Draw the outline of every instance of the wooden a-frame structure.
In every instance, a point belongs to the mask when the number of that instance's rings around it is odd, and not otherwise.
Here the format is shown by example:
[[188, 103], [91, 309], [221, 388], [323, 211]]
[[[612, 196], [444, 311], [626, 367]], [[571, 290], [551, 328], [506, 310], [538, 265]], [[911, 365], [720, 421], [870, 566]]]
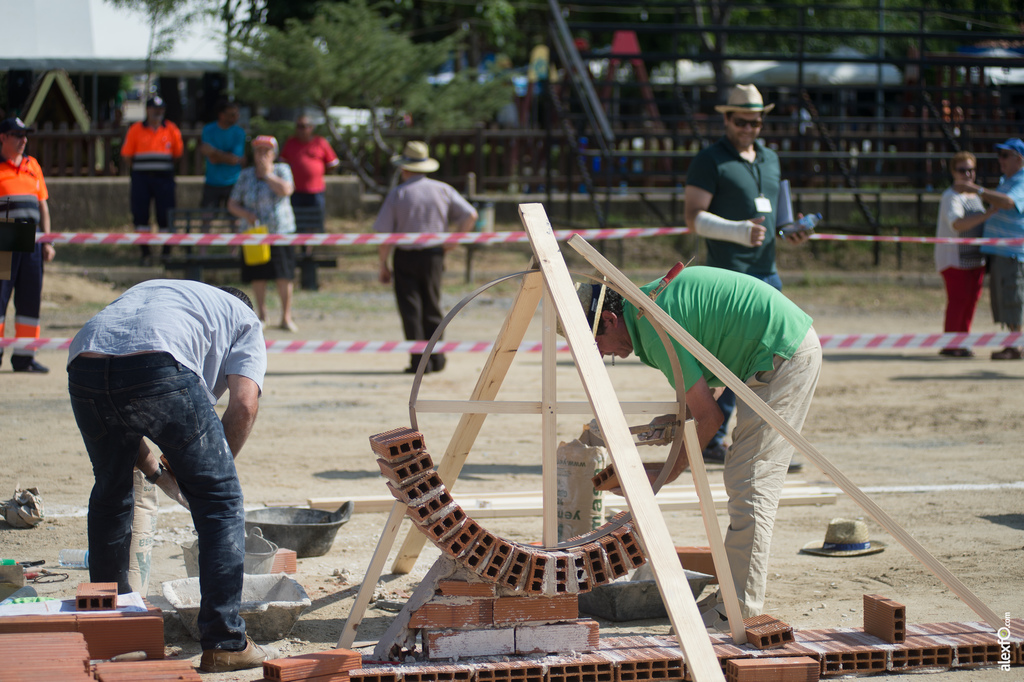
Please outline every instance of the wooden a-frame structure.
[[[541, 204], [522, 204], [519, 210], [540, 270], [527, 274], [468, 401], [433, 401], [435, 411], [462, 412], [462, 416], [436, 472], [451, 490], [488, 413], [526, 413], [542, 415], [545, 511], [543, 537], [546, 547], [556, 544], [555, 489], [555, 433], [557, 413], [595, 414], [685, 659], [697, 682], [723, 680], [722, 672], [689, 589], [668, 530], [625, 419], [625, 413], [679, 413], [687, 451], [700, 452], [694, 421], [686, 419], [681, 390], [676, 403], [619, 404], [575, 293], [574, 285]], [[576, 235], [568, 242], [621, 293], [645, 314], [666, 341], [668, 334], [711, 370], [746, 403], [817, 466], [974, 611], [996, 630], [1003, 624], [999, 617], [839, 470], [649, 298], [582, 238]], [[538, 403], [517, 403], [504, 407], [494, 400], [543, 295], [542, 400]], [[397, 501], [393, 506], [337, 646], [351, 647], [375, 586], [400, 529], [407, 506]], [[555, 314], [562, 326], [590, 405], [558, 402], [555, 397]], [[718, 575], [731, 576], [702, 459], [696, 456], [689, 461]], [[746, 642], [737, 597], [731, 579], [719, 581], [734, 643]], [[392, 568], [397, 573], [409, 572], [424, 544], [423, 534], [409, 533]]]

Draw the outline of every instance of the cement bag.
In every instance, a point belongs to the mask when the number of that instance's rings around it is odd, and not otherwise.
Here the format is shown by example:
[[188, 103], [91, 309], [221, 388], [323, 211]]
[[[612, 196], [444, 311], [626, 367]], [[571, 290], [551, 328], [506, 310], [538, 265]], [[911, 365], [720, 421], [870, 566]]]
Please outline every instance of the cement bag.
[[148, 595], [152, 549], [157, 528], [158, 499], [156, 485], [148, 482], [142, 472], [137, 467], [134, 471], [134, 488], [135, 500], [129, 561], [128, 580], [132, 590], [144, 596]]
[[592, 477], [606, 466], [607, 452], [601, 441], [595, 438], [589, 429], [585, 427], [582, 436], [568, 443], [562, 442], [557, 449], [557, 484], [558, 538], [560, 542], [588, 532], [601, 526], [603, 522], [603, 493], [593, 488]]

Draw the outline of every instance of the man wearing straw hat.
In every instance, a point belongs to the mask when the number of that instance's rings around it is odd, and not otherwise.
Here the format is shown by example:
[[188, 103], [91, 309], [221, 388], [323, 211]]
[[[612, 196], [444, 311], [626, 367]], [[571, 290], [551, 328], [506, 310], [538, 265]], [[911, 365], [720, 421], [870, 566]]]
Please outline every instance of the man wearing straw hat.
[[[429, 157], [427, 144], [420, 141], [409, 141], [401, 154], [391, 158], [392, 164], [400, 169], [400, 183], [387, 194], [373, 226], [375, 233], [444, 233], [452, 224], [459, 233], [471, 231], [477, 219], [477, 212], [452, 186], [425, 176], [439, 168], [438, 161]], [[406, 340], [428, 340], [440, 324], [444, 315], [441, 305], [441, 287], [445, 254], [452, 246], [423, 246], [415, 244], [403, 244], [396, 246], [382, 244], [379, 248], [379, 281], [384, 284], [393, 283]], [[442, 354], [432, 354], [425, 372], [442, 371], [446, 361]], [[416, 373], [421, 358], [420, 354], [412, 354], [407, 373]], [[393, 265], [389, 265], [389, 258], [393, 252]]]
[[[774, 108], [773, 104], [765, 105], [759, 91], [752, 85], [737, 85], [730, 94], [726, 104], [714, 107], [723, 115], [725, 135], [714, 144], [698, 153], [689, 166], [685, 194], [685, 223], [706, 239], [708, 265], [751, 275], [781, 290], [782, 284], [776, 269], [776, 212], [781, 176], [778, 155], [758, 141], [764, 116]], [[707, 446], [704, 456], [705, 462], [725, 464], [727, 450], [723, 442], [730, 418], [735, 408], [735, 395], [727, 389], [718, 401], [724, 416], [722, 427]], [[796, 244], [803, 243], [809, 237], [801, 232], [786, 238]], [[791, 470], [803, 468], [801, 464], [793, 463]]]

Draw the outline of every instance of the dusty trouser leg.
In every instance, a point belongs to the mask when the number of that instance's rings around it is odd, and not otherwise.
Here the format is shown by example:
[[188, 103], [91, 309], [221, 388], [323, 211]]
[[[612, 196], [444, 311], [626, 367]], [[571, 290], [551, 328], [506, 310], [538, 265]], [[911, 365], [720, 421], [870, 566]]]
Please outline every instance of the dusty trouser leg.
[[[725, 540], [732, 575], [745, 618], [760, 614], [763, 608], [767, 579], [767, 565], [774, 522], [787, 471], [794, 449], [779, 433], [740, 399], [737, 406], [737, 424], [732, 445], [726, 458], [724, 481], [729, 498], [730, 523]], [[756, 373], [746, 383], [755, 393], [797, 431], [801, 429], [810, 406], [821, 368], [821, 347], [813, 327], [789, 361], [776, 357], [775, 370]]]

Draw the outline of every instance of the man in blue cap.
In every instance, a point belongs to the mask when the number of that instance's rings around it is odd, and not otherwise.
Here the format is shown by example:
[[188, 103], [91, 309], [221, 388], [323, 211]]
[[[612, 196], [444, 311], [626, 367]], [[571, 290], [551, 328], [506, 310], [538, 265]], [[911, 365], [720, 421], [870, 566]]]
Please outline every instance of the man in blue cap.
[[[999, 210], [985, 221], [983, 238], [1024, 239], [1024, 142], [1019, 138], [1012, 138], [995, 145], [1001, 176], [1000, 183], [994, 191], [970, 182], [964, 183], [967, 191], [975, 191], [986, 203]], [[1012, 332], [1020, 332], [1024, 323], [1024, 245], [982, 245], [981, 252], [987, 255], [990, 268], [990, 297], [994, 321], [1004, 325]], [[1024, 348], [1009, 346], [992, 353], [993, 360], [1021, 360], [1024, 356]]]

